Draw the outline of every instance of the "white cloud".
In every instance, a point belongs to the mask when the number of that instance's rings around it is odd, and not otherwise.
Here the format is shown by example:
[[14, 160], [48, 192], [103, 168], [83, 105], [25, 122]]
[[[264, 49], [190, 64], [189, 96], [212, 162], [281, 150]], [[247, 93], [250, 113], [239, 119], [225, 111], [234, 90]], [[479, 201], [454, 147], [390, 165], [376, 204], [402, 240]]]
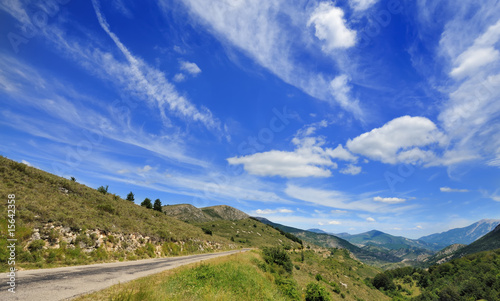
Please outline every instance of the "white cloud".
[[276, 209], [274, 210], [270, 209], [266, 209], [260, 210], [262, 209], [258, 209], [255, 211], [257, 214], [261, 214], [265, 215], [279, 213], [292, 213], [295, 211], [288, 209]]
[[345, 73], [336, 77], [330, 82], [330, 86], [332, 94], [340, 105], [340, 106], [349, 111], [354, 112], [356, 115], [361, 116], [363, 115], [363, 111], [361, 109], [359, 105], [359, 99], [354, 99], [350, 96], [351, 92], [351, 88], [349, 84], [350, 79]]
[[374, 4], [378, 2], [378, 0], [350, 0], [349, 3], [351, 7], [357, 11], [362, 11], [367, 9], [374, 5]]
[[362, 170], [363, 169], [359, 166], [356, 166], [352, 164], [349, 164], [343, 169], [339, 171], [340, 173], [344, 174], [355, 175], [359, 174]]
[[186, 78], [184, 74], [182, 73], [178, 73], [174, 76], [173, 80], [176, 82], [181, 82], [185, 80]]
[[463, 53], [458, 57], [456, 61], [458, 66], [452, 69], [450, 73], [451, 76], [460, 78], [469, 74], [476, 71], [481, 67], [496, 61], [500, 58], [500, 52], [492, 47], [485, 47], [487, 48], [470, 49]]
[[[220, 130], [220, 123], [217, 119], [213, 118], [212, 114], [207, 108], [198, 109], [184, 97], [179, 94], [171, 83], [167, 81], [164, 74], [160, 71], [151, 67], [139, 58], [134, 56], [110, 29], [97, 1], [93, 0], [92, 2], [100, 25], [127, 59], [128, 64], [119, 63], [108, 53], [102, 53], [99, 57], [98, 49], [93, 56], [99, 58], [95, 63], [103, 72], [108, 73], [113, 79], [142, 98], [144, 98], [158, 106], [161, 116], [168, 125], [170, 123], [165, 113], [165, 109], [170, 110], [190, 119], [203, 123], [207, 128]], [[66, 47], [75, 54], [81, 55], [81, 49], [70, 49], [76, 46], [65, 41], [58, 41], [60, 45]]]
[[[296, 87], [314, 98], [334, 104], [342, 105], [344, 109], [350, 112], [358, 119], [362, 119], [356, 104], [348, 105], [339, 103], [332, 94], [330, 84], [331, 78], [311, 68], [301, 60], [296, 59], [305, 51], [312, 52], [300, 42], [311, 40], [306, 24], [317, 26], [316, 35], [322, 38], [324, 42], [324, 49], [343, 49], [353, 46], [355, 42], [355, 32], [346, 28], [342, 10], [326, 3], [320, 4], [313, 12], [308, 8], [286, 1], [250, 0], [219, 0], [215, 2], [202, 0], [182, 0], [197, 23], [206, 26], [221, 42], [229, 44], [238, 49], [285, 82]], [[328, 54], [330, 61], [342, 60], [341, 56], [332, 56]], [[163, 9], [167, 12], [170, 8], [162, 4]], [[283, 22], [288, 16], [292, 22]], [[331, 21], [337, 23], [327, 23]]]
[[[322, 147], [325, 143], [324, 138], [320, 137], [294, 137], [291, 142], [297, 147], [294, 151], [281, 151], [275, 150], [239, 157], [227, 158], [228, 163], [234, 165], [243, 164], [246, 171], [251, 174], [261, 176], [279, 176], [288, 178], [309, 177], [327, 177], [331, 176], [331, 169], [338, 169], [338, 164], [331, 159], [354, 161], [358, 159], [339, 144], [335, 149]], [[297, 135], [303, 135], [309, 133], [310, 126], [304, 130], [300, 130]]]
[[406, 199], [393, 197], [388, 198], [384, 198], [379, 196], [373, 198], [374, 201], [379, 202], [391, 204], [395, 204], [402, 203], [406, 201]]
[[440, 187], [440, 191], [443, 192], [469, 192], [469, 190], [465, 189], [455, 189], [448, 187]]
[[137, 169], [139, 173], [146, 173], [152, 170], [153, 168], [149, 165], [145, 165], [144, 167], [140, 168]]
[[130, 172], [128, 169], [121, 169], [116, 171], [118, 172], [116, 173], [121, 174], [126, 174]]
[[201, 70], [196, 63], [184, 61], [181, 61], [181, 70], [185, 71], [194, 76], [198, 75], [200, 72], [201, 74]]
[[321, 2], [311, 15], [307, 24], [309, 26], [313, 25], [315, 29], [315, 36], [324, 42], [322, 49], [325, 52], [330, 52], [339, 48], [349, 48], [355, 45], [356, 41], [356, 31], [347, 28], [343, 10], [327, 2]]
[[366, 221], [371, 222], [376, 222], [376, 220], [374, 218], [370, 217], [366, 218]]
[[345, 210], [340, 210], [336, 209], [338, 210], [331, 210], [330, 212], [333, 214], [345, 214], [349, 212]]
[[376, 128], [353, 139], [349, 139], [346, 145], [351, 152], [363, 155], [371, 159], [380, 161], [385, 163], [394, 164], [401, 162], [412, 163], [420, 162], [427, 163], [435, 160], [435, 154], [427, 150], [423, 150], [419, 148], [443, 141], [444, 135], [439, 131], [434, 123], [425, 117], [416, 117], [404, 116], [392, 120], [380, 128]]
[[333, 225], [338, 225], [343, 224], [339, 221], [333, 220], [331, 221], [329, 221], [328, 224]]
[[32, 166], [31, 163], [25, 160], [22, 160], [21, 163], [31, 167]]

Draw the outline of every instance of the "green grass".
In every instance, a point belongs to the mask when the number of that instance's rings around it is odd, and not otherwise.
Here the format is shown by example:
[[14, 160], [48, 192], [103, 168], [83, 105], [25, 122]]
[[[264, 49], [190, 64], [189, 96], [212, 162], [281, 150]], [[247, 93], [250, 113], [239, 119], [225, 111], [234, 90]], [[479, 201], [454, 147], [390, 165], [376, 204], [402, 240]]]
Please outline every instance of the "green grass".
[[258, 267], [260, 256], [253, 252], [248, 252], [210, 260], [200, 264], [196, 264], [164, 272], [112, 287], [105, 290], [75, 299], [79, 301], [88, 300], [138, 300], [177, 300], [181, 301], [190, 300], [284, 300], [289, 300], [275, 283], [274, 278], [270, 273], [264, 272]]
[[[103, 194], [94, 189], [70, 180], [25, 165], [0, 156], [0, 197], [6, 201], [8, 195], [15, 194], [16, 216], [16, 237], [18, 241], [17, 258], [16, 262], [19, 267], [34, 268], [90, 263], [102, 260], [116, 260], [131, 259], [145, 258], [149, 253], [145, 250], [139, 250], [139, 254], [128, 254], [120, 253], [103, 255], [85, 254], [77, 248], [73, 250], [64, 247], [53, 251], [44, 249], [31, 252], [26, 249], [28, 240], [31, 236], [34, 228], [40, 228], [47, 223], [69, 227], [76, 232], [87, 229], [99, 229], [109, 232], [125, 234], [139, 234], [150, 237], [162, 245], [171, 243], [186, 242], [188, 247], [183, 254], [199, 252], [197, 246], [191, 246], [189, 242], [213, 242], [220, 243], [226, 250], [233, 243], [227, 239], [214, 235], [207, 235], [200, 228], [167, 216], [159, 212], [142, 207], [111, 193]], [[6, 263], [7, 213], [7, 208], [4, 204], [0, 218], [0, 270], [7, 269]], [[181, 255], [168, 252], [163, 252], [167, 255]], [[72, 253], [80, 253], [74, 257]], [[168, 246], [164, 249], [173, 249]]]
[[247, 247], [279, 246], [280, 245], [286, 248], [292, 248], [290, 249], [300, 248], [300, 244], [292, 241], [283, 235], [277, 230], [270, 226], [249, 218], [241, 220], [233, 221], [223, 220], [219, 220], [208, 222], [194, 224], [203, 228], [211, 230], [213, 234], [226, 238]]

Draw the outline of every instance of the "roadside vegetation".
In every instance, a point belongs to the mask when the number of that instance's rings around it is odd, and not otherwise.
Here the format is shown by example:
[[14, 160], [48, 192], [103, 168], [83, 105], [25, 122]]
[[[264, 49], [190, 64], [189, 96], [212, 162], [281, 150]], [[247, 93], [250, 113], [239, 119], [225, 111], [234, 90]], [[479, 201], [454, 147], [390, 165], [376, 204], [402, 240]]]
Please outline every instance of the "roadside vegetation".
[[439, 265], [430, 266], [428, 270], [418, 268], [408, 267], [386, 271], [377, 275], [371, 280], [373, 286], [386, 294], [395, 300], [413, 300], [417, 301], [438, 300], [463, 301], [474, 300], [500, 300], [500, 249], [496, 250], [473, 254]]
[[81, 297], [76, 300], [203, 300], [303, 300], [312, 301], [331, 300], [378, 301], [391, 300], [386, 295], [365, 283], [365, 279], [375, 276], [380, 270], [362, 264], [350, 258], [349, 253], [343, 250], [327, 249], [286, 251], [281, 247], [265, 247], [261, 249], [210, 260], [139, 279], [131, 282], [114, 286], [105, 290]]

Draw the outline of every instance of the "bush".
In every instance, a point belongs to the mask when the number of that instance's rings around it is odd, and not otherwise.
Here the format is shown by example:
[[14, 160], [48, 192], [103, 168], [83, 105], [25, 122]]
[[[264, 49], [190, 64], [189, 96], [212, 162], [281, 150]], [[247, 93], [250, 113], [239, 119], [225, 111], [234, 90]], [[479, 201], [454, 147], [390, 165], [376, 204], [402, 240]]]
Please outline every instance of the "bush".
[[152, 209], [153, 208], [151, 200], [149, 198], [145, 198], [145, 200], [141, 203], [141, 207], [142, 206], [148, 209]]
[[212, 231], [210, 229], [206, 228], [202, 228], [202, 230], [203, 230], [205, 234], [209, 235], [213, 235]]
[[108, 186], [109, 187], [107, 184], [106, 187], [102, 186], [98, 187], [97, 190], [99, 192], [103, 194], [107, 194], [108, 190]]
[[392, 279], [388, 277], [385, 273], [379, 273], [374, 277], [373, 282], [372, 282], [375, 287], [375, 288], [379, 289], [383, 288], [386, 290], [395, 290], [396, 288], [395, 284], [394, 284]]
[[265, 261], [269, 264], [275, 264], [284, 268], [286, 272], [291, 273], [293, 268], [293, 265], [291, 260], [287, 252], [281, 248], [279, 247], [271, 247], [267, 248], [263, 248], [263, 257]]
[[45, 245], [45, 241], [43, 240], [34, 240], [28, 247], [28, 248], [30, 252], [34, 252], [42, 249]]
[[134, 202], [134, 196], [133, 192], [131, 192], [127, 195], [126, 199], [127, 201]]
[[325, 301], [330, 300], [330, 297], [328, 293], [325, 289], [325, 288], [315, 282], [312, 282], [307, 285], [306, 290], [306, 295], [305, 300], [308, 301]]

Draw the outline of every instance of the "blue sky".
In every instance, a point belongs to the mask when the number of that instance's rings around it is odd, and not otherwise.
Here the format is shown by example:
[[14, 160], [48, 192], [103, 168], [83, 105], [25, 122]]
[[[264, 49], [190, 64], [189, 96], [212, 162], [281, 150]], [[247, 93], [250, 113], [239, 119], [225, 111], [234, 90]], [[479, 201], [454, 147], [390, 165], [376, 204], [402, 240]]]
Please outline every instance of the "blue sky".
[[373, 229], [413, 238], [469, 224], [483, 218], [500, 218], [500, 4], [496, 1], [446, 1], [352, 0], [348, 1], [188, 0], [148, 2], [125, 0], [103, 1], [29, 1], [1, 0], [0, 5], [0, 155], [95, 187], [109, 184], [109, 190], [124, 197], [133, 190], [138, 204], [145, 198], [160, 198], [163, 204], [190, 203], [198, 207], [225, 204], [279, 223], [304, 228], [319, 228], [331, 232], [359, 233]]

